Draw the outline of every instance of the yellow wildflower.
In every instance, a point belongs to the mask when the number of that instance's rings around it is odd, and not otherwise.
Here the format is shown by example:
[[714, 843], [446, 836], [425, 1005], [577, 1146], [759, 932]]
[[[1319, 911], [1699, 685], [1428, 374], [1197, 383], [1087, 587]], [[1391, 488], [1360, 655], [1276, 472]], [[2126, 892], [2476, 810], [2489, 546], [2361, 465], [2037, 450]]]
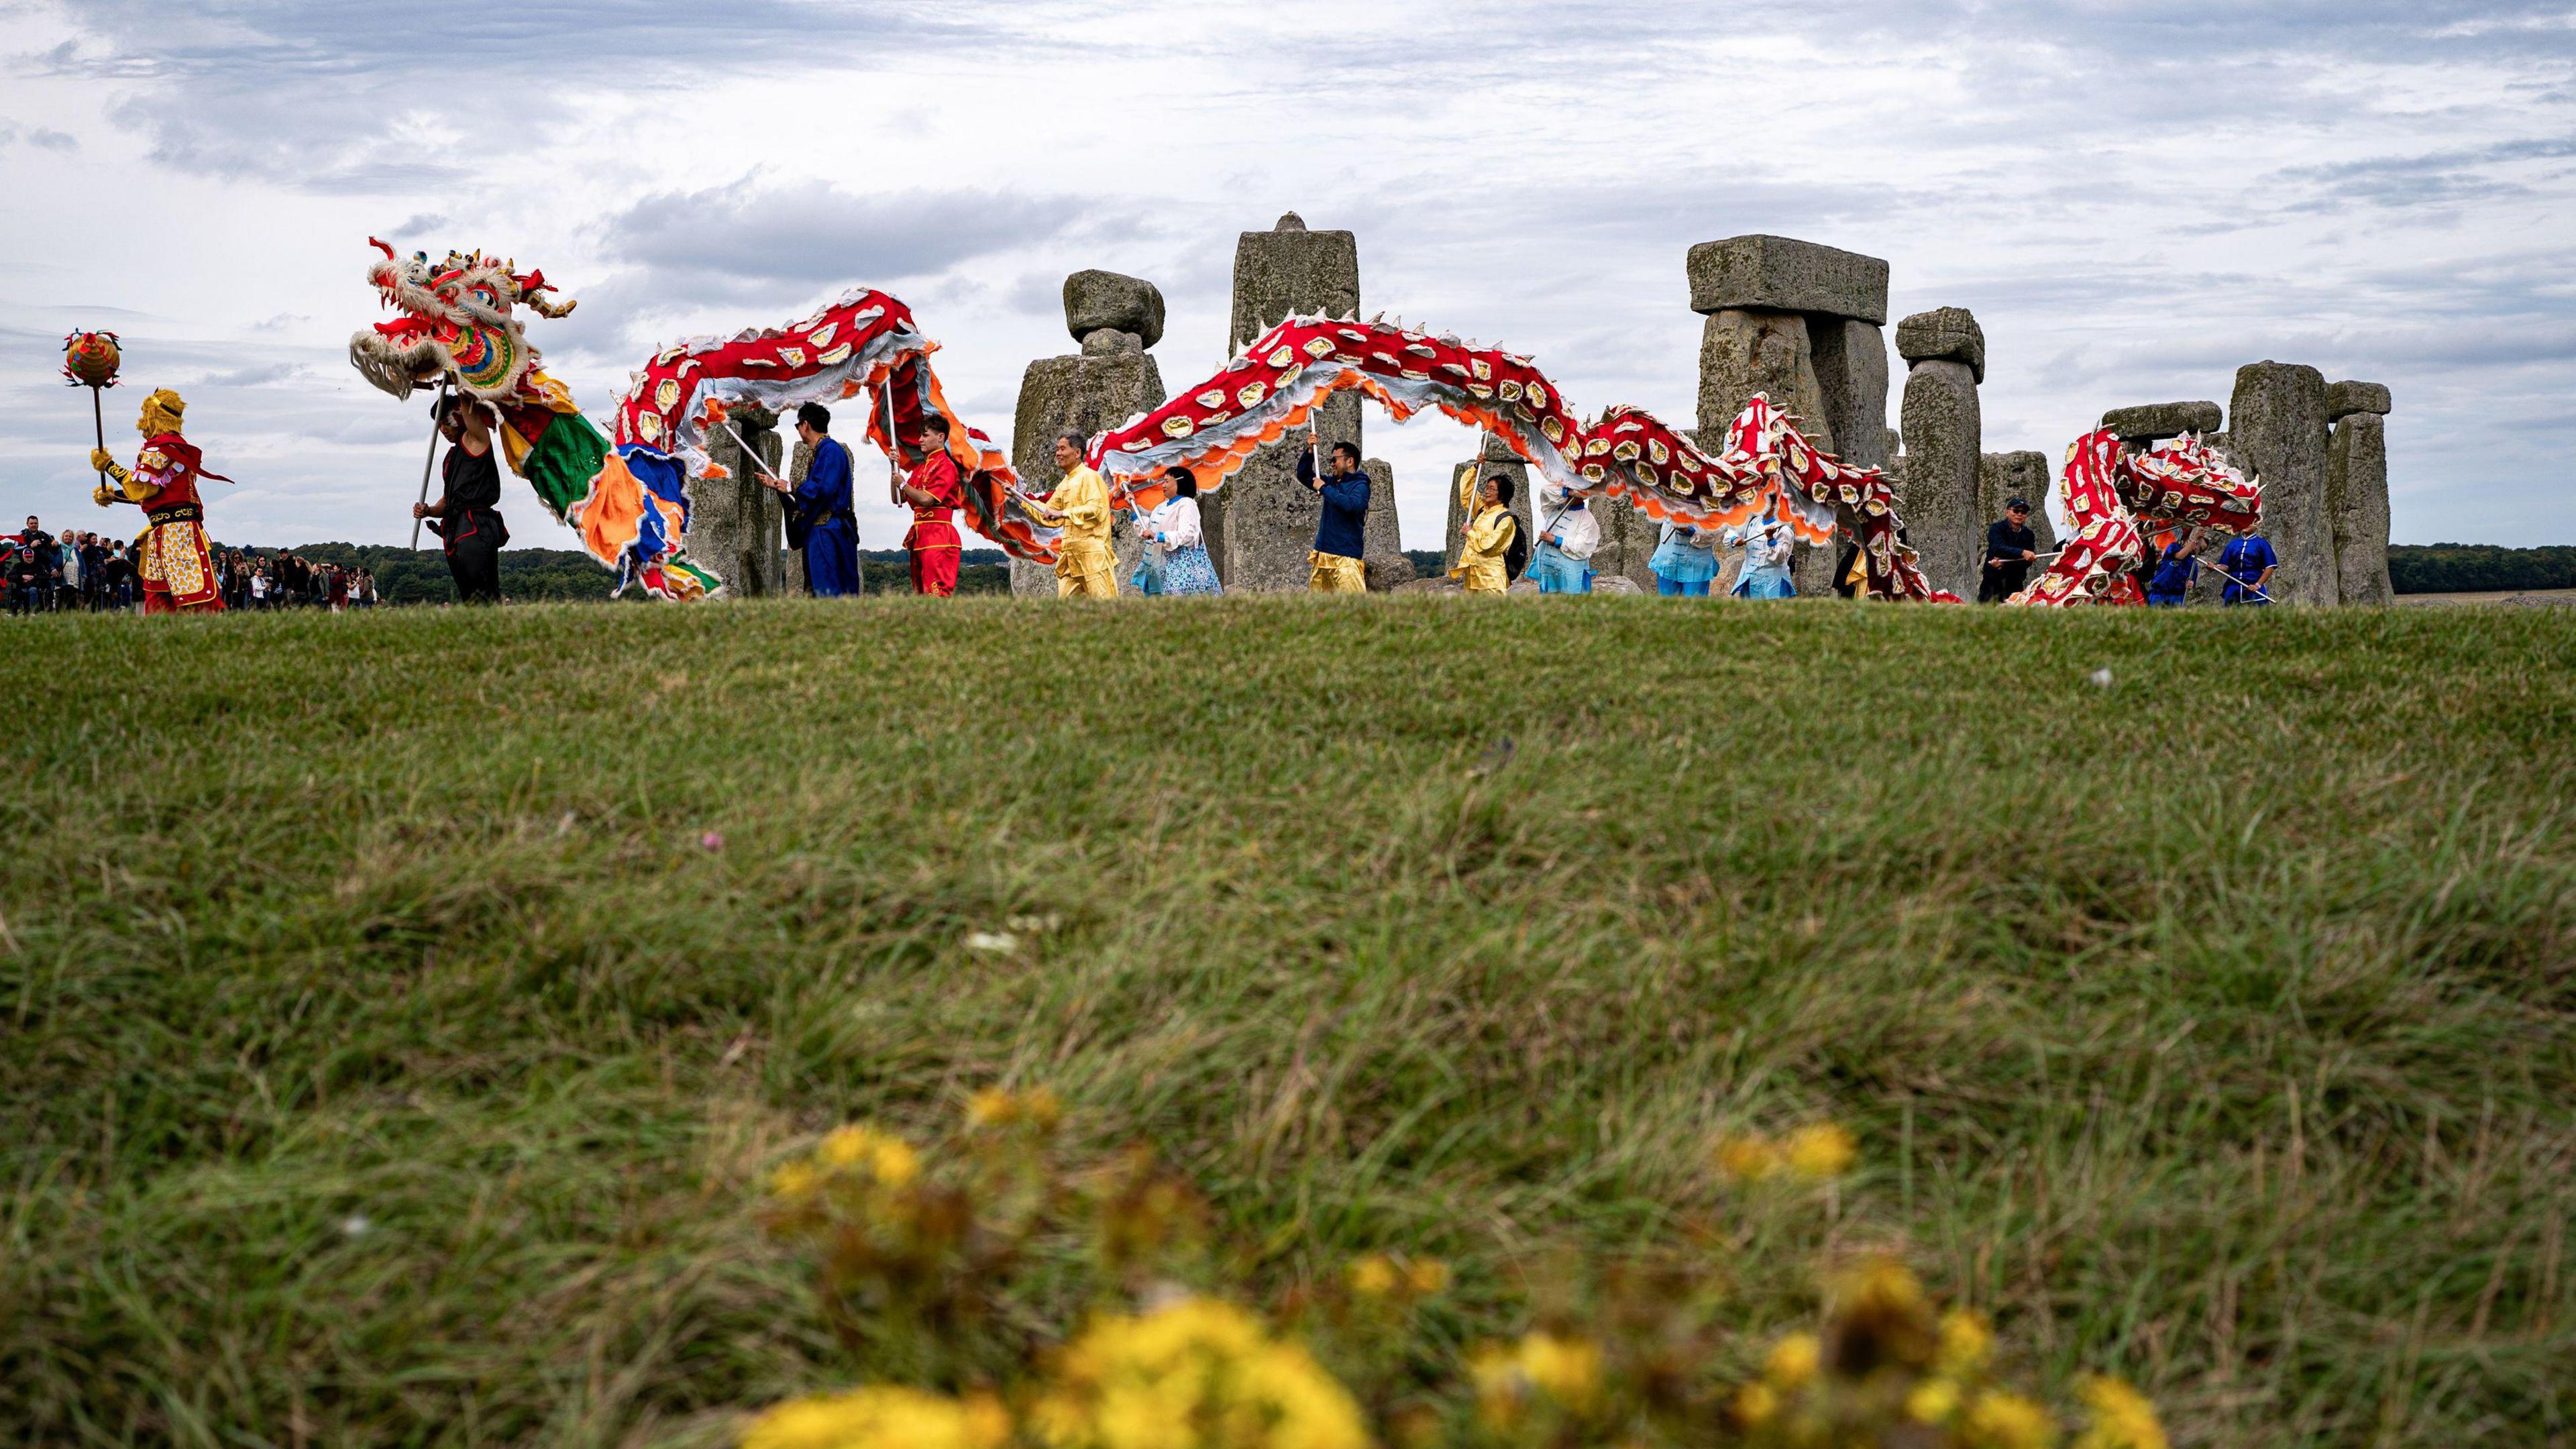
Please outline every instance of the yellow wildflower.
[[908, 1184], [919, 1176], [919, 1159], [913, 1148], [899, 1138], [883, 1137], [873, 1147], [870, 1160], [871, 1170], [879, 1182], [888, 1186], [900, 1187]]
[[854, 1125], [839, 1128], [828, 1134], [817, 1148], [816, 1155], [819, 1161], [834, 1167], [854, 1166], [866, 1156], [875, 1136], [869, 1128]]
[[837, 1129], [824, 1137], [816, 1152], [816, 1160], [830, 1168], [844, 1169], [864, 1166], [870, 1176], [883, 1185], [901, 1188], [919, 1175], [919, 1159], [913, 1148], [899, 1137], [865, 1126], [853, 1125]]
[[1733, 1413], [1740, 1427], [1747, 1430], [1755, 1429], [1770, 1421], [1776, 1414], [1778, 1407], [1778, 1395], [1766, 1384], [1754, 1382], [1740, 1387], [1732, 1401]]
[[1908, 1417], [1922, 1424], [1938, 1424], [1948, 1419], [1958, 1409], [1959, 1393], [1957, 1384], [1949, 1379], [1934, 1378], [1921, 1381], [1908, 1394], [1905, 1406]]
[[803, 1162], [790, 1162], [775, 1169], [769, 1180], [770, 1189], [775, 1196], [792, 1201], [799, 1201], [811, 1195], [820, 1181], [819, 1174], [809, 1165]]
[[1813, 1180], [1823, 1180], [1839, 1176], [1850, 1169], [1857, 1156], [1856, 1142], [1848, 1131], [1837, 1124], [1825, 1123], [1808, 1126], [1792, 1133], [1783, 1146], [1782, 1154], [1789, 1168], [1800, 1176]]
[[1542, 1332], [1524, 1336], [1519, 1348], [1518, 1363], [1531, 1381], [1561, 1404], [1579, 1411], [1588, 1410], [1601, 1389], [1602, 1355], [1598, 1346], [1584, 1339], [1559, 1338]]
[[1821, 1342], [1813, 1333], [1795, 1333], [1782, 1338], [1767, 1356], [1764, 1371], [1765, 1383], [1782, 1392], [1794, 1392], [1808, 1384], [1816, 1377], [1821, 1361]]
[[2047, 1449], [2055, 1440], [2056, 1428], [2046, 1408], [2026, 1397], [1998, 1391], [1983, 1392], [1968, 1408], [1961, 1425], [1963, 1442], [1977, 1449]]
[[1347, 1281], [1355, 1293], [1368, 1298], [1384, 1298], [1396, 1292], [1402, 1280], [1399, 1270], [1392, 1260], [1381, 1254], [1369, 1254], [1353, 1261], [1346, 1270]]
[[995, 1086], [973, 1092], [968, 1104], [967, 1115], [969, 1128], [981, 1129], [1024, 1124], [1050, 1132], [1060, 1123], [1063, 1113], [1061, 1098], [1051, 1089], [1042, 1087], [1018, 1094]]
[[1229, 1304], [1186, 1298], [1146, 1315], [1098, 1319], [1061, 1354], [1053, 1379], [1030, 1410], [1030, 1425], [1039, 1440], [1058, 1449], [1366, 1449], [1358, 1407], [1345, 1389], [1296, 1344], [1271, 1339], [1259, 1320]]
[[2168, 1440], [2152, 1404], [2136, 1388], [2117, 1378], [2091, 1375], [2080, 1382], [2077, 1393], [2091, 1411], [2092, 1423], [2076, 1443], [2076, 1449], [2168, 1449]]
[[1955, 1375], [1966, 1375], [1984, 1367], [1990, 1358], [1993, 1340], [1991, 1328], [1981, 1314], [1965, 1309], [1953, 1309], [1940, 1319], [1936, 1363], [1943, 1372]]
[[1739, 1182], [1759, 1181], [1772, 1175], [1780, 1166], [1779, 1149], [1758, 1134], [1728, 1139], [1719, 1146], [1716, 1155], [1717, 1166], [1724, 1175]]
[[970, 1098], [967, 1109], [968, 1126], [976, 1128], [1005, 1125], [1017, 1116], [1018, 1102], [1012, 1093], [997, 1087], [987, 1087], [974, 1092]]
[[1578, 1414], [1589, 1413], [1598, 1400], [1602, 1384], [1602, 1356], [1599, 1347], [1589, 1341], [1534, 1332], [1508, 1349], [1488, 1344], [1472, 1355], [1469, 1366], [1483, 1419], [1494, 1428], [1509, 1429], [1534, 1393], [1543, 1393], [1559, 1407]]
[[1445, 1292], [1451, 1281], [1451, 1271], [1446, 1263], [1439, 1260], [1426, 1258], [1411, 1261], [1407, 1270], [1407, 1287], [1417, 1297], [1426, 1297]]
[[780, 1404], [761, 1415], [744, 1433], [741, 1449], [998, 1449], [1011, 1435], [1009, 1416], [998, 1402], [985, 1395], [961, 1401], [908, 1388], [872, 1386], [840, 1394], [817, 1396]]

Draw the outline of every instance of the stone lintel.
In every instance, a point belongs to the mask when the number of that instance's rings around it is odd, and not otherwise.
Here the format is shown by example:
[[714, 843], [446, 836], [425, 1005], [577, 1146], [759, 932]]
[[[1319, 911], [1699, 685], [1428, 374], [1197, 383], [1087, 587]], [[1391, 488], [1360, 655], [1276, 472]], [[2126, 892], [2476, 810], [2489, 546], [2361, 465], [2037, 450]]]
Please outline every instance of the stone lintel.
[[2351, 381], [2329, 383], [2327, 393], [2328, 413], [2331, 420], [2339, 420], [2352, 415], [2365, 413], [2385, 416], [2392, 412], [2392, 396], [2389, 388], [2381, 384]]
[[2185, 401], [2113, 409], [2102, 415], [2099, 427], [2113, 431], [2124, 441], [2159, 441], [2190, 433], [2206, 438], [2218, 432], [2222, 422], [2222, 406], [2214, 401]]
[[1957, 361], [1967, 365], [1979, 386], [1984, 382], [1986, 369], [1986, 344], [1981, 328], [1968, 308], [1945, 307], [1909, 316], [1899, 323], [1896, 334], [1897, 353], [1910, 364], [1939, 360]]
[[1883, 325], [1888, 317], [1889, 264], [1885, 261], [1806, 241], [1759, 234], [1697, 244], [1689, 250], [1686, 263], [1693, 310], [1708, 316], [1735, 308], [1827, 315]]

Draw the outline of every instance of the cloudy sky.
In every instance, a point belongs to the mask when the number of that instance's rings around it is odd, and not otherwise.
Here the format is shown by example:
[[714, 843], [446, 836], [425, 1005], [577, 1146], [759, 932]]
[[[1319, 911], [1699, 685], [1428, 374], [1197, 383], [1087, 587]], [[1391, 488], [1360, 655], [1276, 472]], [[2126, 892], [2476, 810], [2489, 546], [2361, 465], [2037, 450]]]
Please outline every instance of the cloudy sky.
[[[61, 334], [76, 326], [121, 332], [131, 381], [185, 392], [192, 436], [239, 485], [210, 500], [217, 534], [238, 542], [401, 541], [426, 439], [424, 411], [368, 389], [345, 362], [348, 333], [380, 318], [363, 277], [372, 233], [408, 250], [487, 247], [542, 269], [583, 306], [531, 335], [596, 416], [660, 342], [788, 319], [857, 282], [905, 297], [935, 338], [952, 400], [1004, 438], [1024, 366], [1069, 349], [1058, 292], [1067, 271], [1100, 266], [1156, 281], [1172, 305], [1159, 365], [1175, 391], [1222, 363], [1234, 237], [1287, 211], [1359, 234], [1364, 305], [1530, 352], [1587, 414], [1623, 400], [1690, 422], [1700, 322], [1688, 309], [1682, 257], [1691, 243], [1758, 230], [1890, 258], [1895, 312], [1970, 306], [1990, 339], [1985, 446], [2059, 452], [2109, 405], [2227, 396], [2238, 364], [2271, 357], [2388, 385], [2396, 540], [2576, 543], [2576, 280], [2576, 8], [2444, 1], [1813, 0], [1795, 5], [1300, 0], [1300, 4], [746, 0], [720, 6], [620, 0], [444, 0], [440, 4], [0, 2], [0, 182], [12, 223], [0, 247], [0, 517], [90, 523], [87, 398], [56, 379]], [[1372, 417], [1368, 451], [1394, 461], [1408, 544], [1437, 547], [1447, 467], [1473, 440], [1437, 417], [1396, 428]], [[572, 546], [515, 492], [520, 543]], [[111, 441], [127, 452], [138, 391], [111, 394]], [[901, 525], [883, 509], [861, 515], [867, 545], [892, 546]]]

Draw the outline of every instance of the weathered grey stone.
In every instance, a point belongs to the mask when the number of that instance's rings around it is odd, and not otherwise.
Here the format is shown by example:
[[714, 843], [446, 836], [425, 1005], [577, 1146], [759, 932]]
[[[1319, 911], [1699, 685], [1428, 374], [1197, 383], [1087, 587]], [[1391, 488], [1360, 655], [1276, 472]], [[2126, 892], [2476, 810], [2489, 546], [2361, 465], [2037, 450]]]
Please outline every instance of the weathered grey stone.
[[1594, 594], [1625, 595], [1641, 594], [1648, 591], [1648, 586], [1642, 586], [1633, 579], [1617, 573], [1603, 573], [1597, 570], [1592, 586]]
[[2356, 414], [2388, 415], [2394, 409], [2390, 389], [2384, 385], [2352, 381], [2339, 381], [2329, 385], [2327, 392], [2327, 408], [2330, 420], [2338, 420]]
[[[1481, 468], [1480, 476], [1504, 476], [1513, 480], [1514, 494], [1509, 506], [1525, 539], [1534, 539], [1531, 476], [1528, 467], [1504, 447], [1500, 458], [1481, 457], [1475, 462], [1456, 465], [1450, 477], [1447, 516], [1443, 547], [1445, 567], [1456, 567], [1468, 516], [1459, 506], [1458, 495], [1459, 486], [1470, 468]], [[1488, 438], [1488, 447], [1479, 452], [1490, 454], [1492, 439]]]
[[1883, 325], [1887, 319], [1889, 265], [1885, 261], [1805, 241], [1766, 235], [1748, 235], [1692, 246], [1686, 261], [1693, 310], [1707, 315], [1740, 308], [1820, 314]]
[[[1808, 318], [1800, 314], [1731, 308], [1711, 315], [1704, 327], [1698, 402], [1699, 435], [1721, 439], [1751, 397], [1760, 392], [1791, 415], [1792, 425], [1815, 446], [1838, 454], [1831, 413], [1816, 371]], [[1792, 581], [1803, 596], [1829, 591], [1835, 547], [1799, 544], [1792, 557]]]
[[2267, 361], [2240, 367], [2229, 409], [2231, 444], [2263, 484], [2263, 531], [2281, 561], [2268, 592], [2280, 604], [2334, 605], [2340, 601], [2339, 578], [2334, 556], [2332, 519], [2328, 507], [2327, 457], [2329, 441], [2325, 381], [2316, 368]]
[[1932, 586], [1974, 598], [1986, 524], [1977, 517], [1982, 460], [1981, 412], [1974, 374], [1968, 363], [1944, 357], [1916, 362], [1908, 374], [1902, 407], [1902, 430], [1908, 446], [1899, 509], [1923, 573]]
[[[1312, 490], [1296, 482], [1294, 461], [1307, 444], [1301, 435], [1259, 451], [1216, 494], [1203, 497], [1202, 510], [1212, 556], [1225, 587], [1232, 592], [1286, 592], [1306, 589], [1311, 572], [1309, 558], [1322, 505]], [[1292, 211], [1272, 231], [1241, 233], [1236, 259], [1228, 346], [1234, 353], [1291, 314], [1344, 316], [1358, 311], [1360, 295], [1355, 236], [1347, 230], [1311, 231]], [[1317, 415], [1323, 453], [1336, 441], [1362, 442], [1362, 399], [1353, 391], [1330, 399]], [[1372, 486], [1372, 519], [1382, 490]]]
[[1081, 340], [1081, 353], [1087, 356], [1109, 356], [1140, 353], [1146, 349], [1143, 341], [1136, 333], [1103, 328], [1085, 335]]
[[1600, 526], [1600, 542], [1589, 564], [1596, 574], [1596, 591], [1606, 580], [1617, 579], [1651, 590], [1655, 584], [1650, 562], [1660, 540], [1661, 527], [1653, 517], [1623, 498], [1601, 495], [1587, 501]]
[[1811, 353], [1826, 422], [1841, 460], [1866, 467], [1885, 467], [1894, 454], [1895, 434], [1885, 426], [1891, 377], [1886, 342], [1879, 325], [1854, 319], [1809, 318]]
[[[715, 571], [732, 597], [773, 597], [801, 591], [801, 559], [792, 571], [784, 554], [784, 509], [780, 495], [759, 481], [764, 473], [774, 473], [780, 466], [783, 449], [775, 413], [757, 406], [737, 405], [731, 409], [731, 434], [721, 427], [713, 429], [706, 446], [711, 461], [732, 475], [726, 478], [692, 477], [687, 486], [691, 503], [690, 526], [683, 539], [689, 557]], [[752, 456], [746, 459], [743, 442], [751, 444]], [[791, 571], [798, 576], [791, 591]]]
[[2045, 555], [2056, 550], [2056, 534], [2047, 508], [2052, 492], [2052, 472], [2047, 454], [2034, 451], [2019, 451], [1999, 454], [1987, 453], [1981, 457], [1976, 517], [1978, 521], [1979, 561], [1982, 582], [1984, 529], [2004, 517], [2005, 504], [2016, 496], [2031, 504], [2030, 526], [2036, 538], [2035, 552]]
[[1970, 367], [1975, 384], [1982, 385], [1986, 370], [1986, 347], [1982, 329], [1967, 308], [1945, 307], [1907, 317], [1897, 325], [1896, 346], [1899, 355], [1911, 363], [1938, 360], [1958, 361]]
[[1102, 270], [1082, 270], [1068, 276], [1062, 291], [1068, 328], [1075, 341], [1085, 341], [1091, 333], [1104, 329], [1137, 334], [1146, 349], [1158, 344], [1165, 326], [1165, 300], [1157, 287], [1144, 280]]
[[2188, 433], [2207, 437], [2218, 432], [2222, 422], [2221, 406], [2213, 401], [2192, 401], [2137, 406], [2110, 410], [2103, 414], [2098, 427], [2115, 432], [2124, 442], [2152, 442], [2173, 438]]
[[1364, 570], [1370, 592], [1384, 592], [1413, 579], [1415, 570], [1401, 548], [1400, 527], [1391, 463], [1377, 459], [1367, 459], [1362, 466], [1372, 480], [1363, 549]]
[[2395, 599], [2387, 559], [2390, 518], [2384, 417], [2378, 411], [2358, 410], [2343, 416], [2334, 426], [2329, 446], [2328, 489], [2336, 563], [2339, 602], [2346, 605], [2385, 606]]
[[[801, 552], [784, 548], [782, 499], [782, 568], [786, 576], [783, 592], [790, 597], [805, 597], [811, 593], [806, 581], [804, 556]], [[803, 482], [811, 466], [815, 449], [800, 439], [795, 444], [784, 476], [792, 487]], [[864, 592], [864, 578], [854, 582]]]
[[[1166, 401], [1166, 390], [1155, 359], [1140, 351], [1061, 356], [1033, 361], [1025, 371], [1015, 413], [1011, 462], [1030, 493], [1051, 491], [1063, 475], [1053, 456], [1054, 441], [1064, 431], [1079, 431], [1087, 438]], [[1058, 587], [1051, 567], [1013, 559], [1010, 570], [1013, 594], [1052, 597]], [[1113, 524], [1112, 538], [1123, 593], [1139, 547], [1131, 519], [1123, 513]]]

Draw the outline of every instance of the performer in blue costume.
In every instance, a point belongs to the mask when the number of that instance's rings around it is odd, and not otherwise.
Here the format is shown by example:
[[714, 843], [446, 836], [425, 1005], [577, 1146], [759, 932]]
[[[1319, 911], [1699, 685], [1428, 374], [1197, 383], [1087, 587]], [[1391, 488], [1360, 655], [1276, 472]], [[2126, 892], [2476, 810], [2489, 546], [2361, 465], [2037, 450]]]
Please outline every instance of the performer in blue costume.
[[852, 485], [852, 462], [846, 447], [828, 435], [830, 413], [822, 405], [808, 402], [797, 410], [797, 434], [814, 451], [804, 479], [793, 487], [792, 503], [802, 520], [807, 579], [811, 595], [824, 598], [854, 595], [861, 591]]

